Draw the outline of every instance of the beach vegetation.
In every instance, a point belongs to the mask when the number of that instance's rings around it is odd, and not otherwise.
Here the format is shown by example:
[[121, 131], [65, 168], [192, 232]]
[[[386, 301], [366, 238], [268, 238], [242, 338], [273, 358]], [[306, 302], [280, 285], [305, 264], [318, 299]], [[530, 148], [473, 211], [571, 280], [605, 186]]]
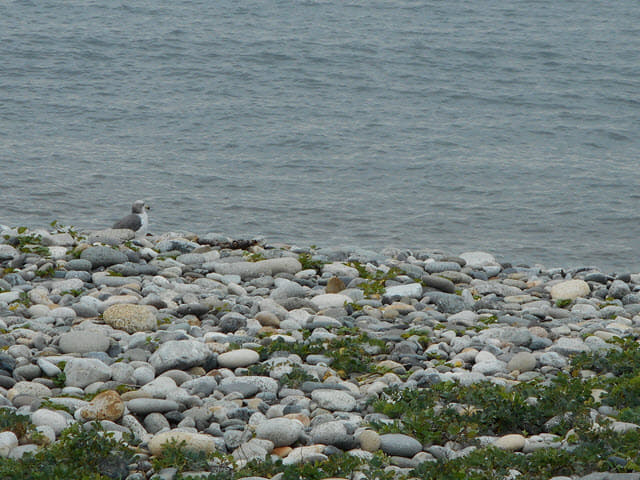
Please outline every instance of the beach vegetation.
[[298, 260], [302, 266], [303, 270], [313, 269], [319, 274], [321, 273], [322, 269], [325, 264], [322, 260], [314, 259], [311, 253], [302, 253], [298, 255]]
[[365, 281], [357, 285], [357, 288], [361, 289], [366, 297], [371, 298], [377, 298], [384, 294], [386, 290], [386, 281], [395, 279], [400, 275], [406, 275], [406, 272], [397, 267], [391, 267], [386, 271], [379, 269], [371, 271], [364, 265], [356, 261], [347, 262], [347, 265], [353, 267], [358, 271], [359, 277], [365, 280]]
[[[104, 431], [99, 423], [93, 423], [88, 429], [77, 423], [63, 430], [57, 442], [40, 447], [37, 451], [27, 453], [19, 459], [5, 458], [0, 463], [0, 478], [8, 480], [67, 480], [71, 478], [81, 480], [108, 480], [113, 478], [113, 471], [125, 469], [134, 458], [135, 452], [128, 441], [123, 442], [115, 439], [112, 433]], [[22, 417], [2, 410], [0, 414], [0, 430], [5, 430], [6, 421], [10, 422], [9, 427], [18, 428], [29, 434], [35, 431], [35, 427]]]

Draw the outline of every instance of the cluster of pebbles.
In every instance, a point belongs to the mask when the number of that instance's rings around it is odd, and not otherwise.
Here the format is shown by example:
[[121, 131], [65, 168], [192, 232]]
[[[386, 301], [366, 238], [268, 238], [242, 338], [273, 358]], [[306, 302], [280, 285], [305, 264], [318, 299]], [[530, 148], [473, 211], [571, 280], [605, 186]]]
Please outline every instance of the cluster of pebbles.
[[[72, 423], [98, 421], [119, 439], [129, 432], [140, 441], [140, 456], [117, 479], [173, 478], [171, 469], [154, 473], [150, 459], [173, 440], [193, 450], [231, 454], [239, 466], [249, 460], [278, 456], [286, 464], [325, 460], [344, 450], [365, 459], [382, 450], [400, 476], [422, 462], [462, 455], [455, 445], [425, 445], [405, 434], [379, 434], [370, 427], [372, 419], [381, 420], [369, 403], [388, 387], [419, 388], [437, 380], [453, 380], [466, 384], [488, 380], [504, 384], [552, 375], [566, 367], [572, 354], [610, 348], [607, 339], [637, 333], [640, 322], [640, 274], [609, 276], [592, 267], [570, 270], [500, 264], [489, 253], [471, 252], [452, 257], [439, 251], [390, 249], [377, 252], [355, 248], [303, 248], [259, 242], [234, 242], [218, 234], [173, 233], [136, 239], [128, 230], [104, 230], [81, 237], [66, 229], [60, 231], [4, 229], [0, 234], [0, 406], [30, 417], [32, 423], [52, 442]], [[257, 351], [277, 339], [288, 343], [335, 340], [339, 327], [356, 329], [387, 344], [386, 350], [365, 344], [380, 372], [346, 378], [331, 367], [331, 356], [319, 353], [305, 357], [278, 350], [265, 359]], [[529, 436], [514, 434], [482, 440], [505, 450], [526, 452], [562, 442], [552, 434]], [[366, 296], [361, 284], [368, 283], [352, 262], [357, 262], [373, 275], [397, 268], [401, 273], [387, 280], [383, 294]], [[20, 443], [12, 432], [1, 432], [0, 456], [19, 458], [39, 446]], [[309, 378], [295, 389], [280, 380], [299, 367]], [[303, 268], [300, 254], [319, 262], [318, 268]], [[414, 329], [429, 337], [428, 345], [407, 333]], [[253, 366], [265, 367], [254, 374]]]

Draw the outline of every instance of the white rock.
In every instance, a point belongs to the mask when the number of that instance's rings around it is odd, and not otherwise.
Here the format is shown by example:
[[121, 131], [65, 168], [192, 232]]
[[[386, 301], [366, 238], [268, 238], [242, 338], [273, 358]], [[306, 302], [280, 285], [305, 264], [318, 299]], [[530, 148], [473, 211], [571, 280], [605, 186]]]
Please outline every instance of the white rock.
[[31, 418], [32, 423], [37, 426], [46, 425], [52, 428], [57, 436], [70, 424], [70, 419], [61, 413], [60, 412], [46, 409], [39, 409], [32, 413]]
[[258, 425], [256, 429], [256, 438], [265, 439], [271, 441], [275, 447], [278, 447], [291, 445], [297, 441], [303, 429], [302, 423], [296, 420], [280, 417], [266, 420]]
[[551, 287], [550, 294], [552, 299], [557, 300], [572, 300], [579, 297], [586, 297], [590, 292], [590, 287], [586, 281], [578, 279], [571, 280], [565, 281], [556, 284]]
[[480, 268], [486, 265], [495, 265], [498, 263], [493, 255], [486, 252], [476, 251], [466, 252], [459, 255], [466, 262], [466, 266], [473, 268]]
[[256, 363], [259, 361], [260, 357], [256, 351], [248, 349], [239, 349], [230, 351], [220, 354], [217, 358], [218, 363], [221, 367], [234, 369], [240, 367], [245, 367]]
[[496, 448], [503, 450], [512, 451], [519, 451], [525, 446], [526, 440], [524, 436], [519, 434], [509, 434], [501, 437], [496, 440], [493, 444]]
[[422, 294], [423, 288], [421, 284], [415, 283], [410, 284], [393, 286], [386, 288], [384, 295], [386, 297], [406, 297], [419, 299], [422, 298]]
[[318, 310], [322, 310], [334, 307], [342, 307], [346, 303], [352, 303], [353, 301], [349, 296], [341, 294], [321, 294], [312, 298], [310, 301], [314, 307]]
[[0, 432], [0, 457], [7, 457], [11, 450], [18, 446], [19, 442], [17, 436], [13, 432], [9, 431]]

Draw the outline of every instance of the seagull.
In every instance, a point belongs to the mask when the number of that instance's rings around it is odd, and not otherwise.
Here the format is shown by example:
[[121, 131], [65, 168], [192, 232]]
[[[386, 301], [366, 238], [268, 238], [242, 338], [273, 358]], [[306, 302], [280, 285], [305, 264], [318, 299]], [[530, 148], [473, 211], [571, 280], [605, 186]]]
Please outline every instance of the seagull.
[[128, 229], [133, 231], [136, 233], [136, 237], [144, 237], [146, 234], [149, 222], [147, 212], [147, 210], [151, 208], [141, 200], [136, 200], [132, 206], [132, 213], [126, 216], [114, 224], [112, 228], [115, 229]]

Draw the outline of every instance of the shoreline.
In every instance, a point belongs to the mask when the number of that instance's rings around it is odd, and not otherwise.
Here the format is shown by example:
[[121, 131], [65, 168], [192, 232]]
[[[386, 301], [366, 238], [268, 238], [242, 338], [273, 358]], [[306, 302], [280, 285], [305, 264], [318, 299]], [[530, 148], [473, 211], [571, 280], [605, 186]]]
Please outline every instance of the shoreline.
[[[0, 232], [0, 400], [0, 412], [17, 421], [12, 415], [25, 415], [41, 437], [20, 435], [8, 427], [0, 435], [0, 455], [17, 468], [48, 447], [39, 444], [59, 445], [66, 429], [78, 423], [88, 427], [97, 419], [120, 445], [134, 445], [137, 456], [117, 461], [117, 475], [102, 464], [95, 467], [106, 478], [172, 478], [190, 471], [205, 477], [223, 469], [230, 478], [273, 478], [311, 463], [328, 477], [345, 478], [346, 472], [327, 468], [331, 462], [362, 473], [361, 478], [443, 478], [448, 469], [467, 469], [476, 455], [494, 459], [479, 469], [489, 478], [508, 473], [507, 463], [526, 478], [578, 479], [597, 471], [634, 472], [640, 460], [626, 448], [640, 437], [634, 378], [639, 375], [640, 273], [606, 274], [591, 266], [571, 269], [502, 265], [488, 252], [469, 252], [453, 255], [431, 250], [318, 248], [268, 244], [262, 239], [232, 239], [214, 232], [203, 235], [168, 233], [136, 239], [128, 230], [103, 230], [84, 235], [56, 223], [48, 230], [13, 229]], [[209, 459], [180, 466], [166, 464], [172, 441]], [[600, 456], [590, 448], [592, 435], [609, 449]], [[617, 371], [615, 355], [623, 355], [628, 369]], [[569, 466], [571, 454], [581, 459]]]

